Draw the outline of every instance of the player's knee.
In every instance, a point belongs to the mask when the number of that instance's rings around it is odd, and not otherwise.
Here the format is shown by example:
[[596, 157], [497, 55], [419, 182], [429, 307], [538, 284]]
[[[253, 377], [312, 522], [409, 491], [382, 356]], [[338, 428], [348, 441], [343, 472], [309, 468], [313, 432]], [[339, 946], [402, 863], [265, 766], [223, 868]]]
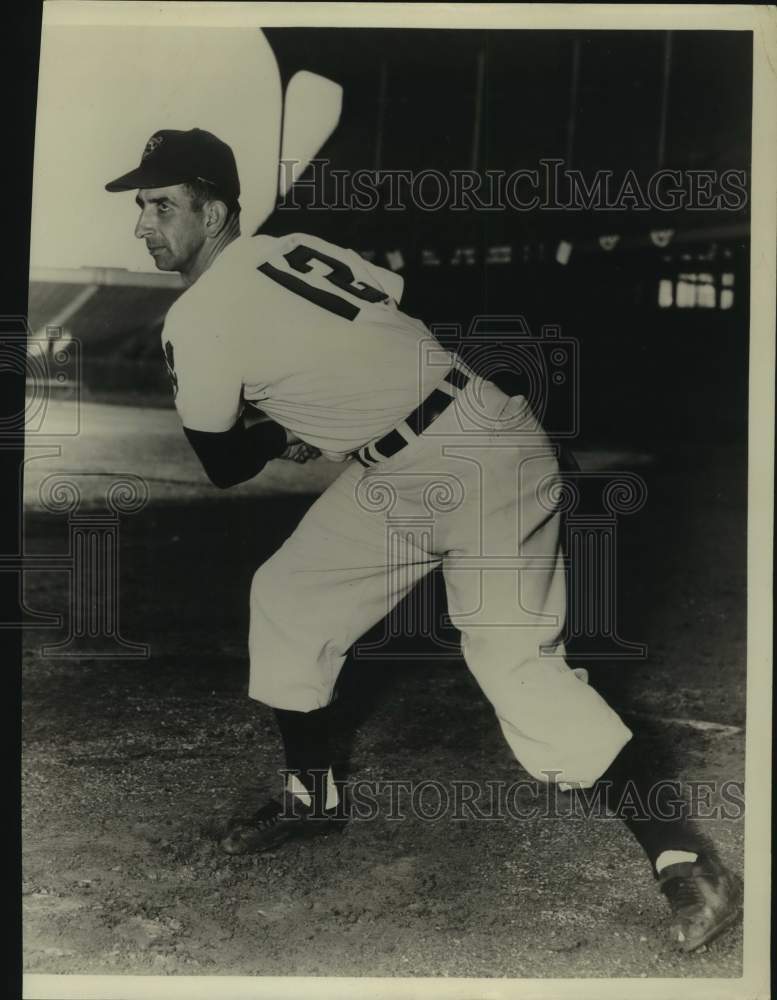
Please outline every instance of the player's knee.
[[250, 698], [273, 708], [302, 712], [309, 712], [325, 706], [331, 701], [332, 693], [331, 686], [312, 672], [304, 670], [299, 664], [267, 657], [252, 651], [248, 694]]
[[284, 690], [284, 686], [274, 672], [270, 663], [265, 667], [261, 664], [256, 665], [252, 660], [249, 684], [248, 695], [252, 699], [273, 708], [289, 708], [290, 699], [288, 690]]

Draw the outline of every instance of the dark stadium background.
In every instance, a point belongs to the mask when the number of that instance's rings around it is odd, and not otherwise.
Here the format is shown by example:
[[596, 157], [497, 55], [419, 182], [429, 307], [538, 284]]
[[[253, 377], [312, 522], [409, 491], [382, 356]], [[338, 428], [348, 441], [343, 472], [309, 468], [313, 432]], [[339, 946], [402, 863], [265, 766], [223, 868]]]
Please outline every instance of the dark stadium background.
[[[276, 210], [262, 228], [269, 233], [307, 231], [368, 254], [386, 266], [386, 253], [400, 250], [406, 291], [402, 307], [429, 323], [468, 323], [482, 313], [523, 315], [535, 337], [549, 323], [580, 343], [581, 440], [649, 445], [672, 438], [744, 440], [747, 417], [749, 210], [589, 211], [538, 208], [532, 211], [424, 211], [409, 204], [403, 211], [335, 211], [305, 207], [311, 192], [302, 188], [295, 198], [300, 208]], [[616, 181], [630, 168], [644, 184], [657, 169], [743, 171], [750, 177], [751, 36], [745, 32], [618, 32], [347, 29], [267, 29], [284, 85], [299, 68], [313, 70], [343, 85], [341, 123], [318, 155], [334, 169], [495, 170], [537, 169], [540, 159], [559, 158], [589, 179], [600, 169], [612, 170]], [[166, 288], [103, 287], [69, 319], [70, 333], [83, 342], [84, 398], [149, 401], [171, 406], [157, 335], [165, 311], [176, 294]], [[687, 273], [709, 275], [716, 290], [716, 307], [659, 307], [659, 280], [673, 283]], [[45, 326], [77, 290], [33, 275], [29, 318], [34, 331]], [[485, 264], [488, 246], [512, 246], [511, 264]], [[651, 229], [675, 230], [666, 249], [651, 244]], [[474, 248], [475, 264], [451, 264], [458, 248]], [[573, 247], [567, 265], [558, 264], [554, 254], [561, 239]], [[724, 273], [734, 293], [729, 308], [719, 308]], [[621, 238], [614, 250], [603, 251], [597, 239], [613, 233]], [[425, 266], [423, 249], [431, 248], [441, 264]]]

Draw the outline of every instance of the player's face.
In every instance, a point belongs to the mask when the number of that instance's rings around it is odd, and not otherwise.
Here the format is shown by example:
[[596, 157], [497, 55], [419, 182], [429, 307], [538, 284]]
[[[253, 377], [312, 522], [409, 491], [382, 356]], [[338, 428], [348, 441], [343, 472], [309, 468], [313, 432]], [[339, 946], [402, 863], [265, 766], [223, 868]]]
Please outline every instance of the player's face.
[[141, 212], [135, 230], [136, 237], [145, 240], [147, 248], [159, 270], [187, 273], [205, 243], [205, 228], [203, 211], [192, 208], [188, 189], [181, 184], [169, 187], [139, 190], [135, 200]]

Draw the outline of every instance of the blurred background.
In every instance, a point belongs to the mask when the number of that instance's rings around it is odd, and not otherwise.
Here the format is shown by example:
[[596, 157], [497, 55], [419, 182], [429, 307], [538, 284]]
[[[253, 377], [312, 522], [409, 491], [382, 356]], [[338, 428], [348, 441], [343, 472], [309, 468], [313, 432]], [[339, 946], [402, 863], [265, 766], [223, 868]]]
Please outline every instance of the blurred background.
[[[466, 331], [473, 317], [484, 313], [514, 317], [510, 329], [540, 337], [543, 325], [555, 325], [578, 343], [581, 442], [625, 443], [650, 449], [676, 438], [745, 441], [747, 422], [749, 257], [749, 207], [745, 196], [737, 209], [579, 209], [539, 207], [531, 211], [423, 210], [406, 197], [403, 211], [387, 209], [383, 195], [372, 211], [333, 211], [334, 181], [330, 173], [317, 189], [298, 184], [292, 204], [278, 206], [261, 228], [268, 233], [309, 232], [355, 250], [405, 277], [403, 308], [455, 339], [455, 323]], [[277, 60], [282, 89], [300, 68], [313, 71], [343, 86], [341, 123], [317, 155], [334, 170], [493, 171], [537, 170], [541, 160], [558, 159], [591, 181], [599, 170], [612, 171], [615, 191], [629, 169], [644, 189], [657, 170], [742, 171], [749, 183], [752, 68], [750, 33], [718, 31], [512, 31], [353, 29], [276, 29], [263, 32]], [[142, 275], [119, 268], [32, 268], [29, 317], [34, 333], [57, 344], [71, 337], [81, 341], [82, 399], [172, 407], [158, 336], [166, 311], [180, 291], [175, 275]]]

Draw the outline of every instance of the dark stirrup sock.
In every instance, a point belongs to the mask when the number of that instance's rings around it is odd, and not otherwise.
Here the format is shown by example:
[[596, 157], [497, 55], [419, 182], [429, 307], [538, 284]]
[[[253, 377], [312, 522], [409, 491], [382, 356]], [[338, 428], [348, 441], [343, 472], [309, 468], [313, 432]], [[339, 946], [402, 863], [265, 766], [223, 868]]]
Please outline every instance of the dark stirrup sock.
[[645, 754], [634, 737], [623, 749], [592, 789], [581, 791], [590, 794], [601, 789], [608, 812], [619, 817], [643, 849], [651, 864], [653, 874], [657, 876], [656, 863], [662, 853], [670, 851], [701, 854], [705, 848], [701, 836], [695, 832], [685, 815], [685, 808], [678, 794], [679, 789], [676, 781], [659, 780], [650, 770]]
[[324, 809], [327, 795], [327, 775], [332, 763], [332, 754], [330, 738], [331, 714], [329, 706], [309, 712], [273, 709], [284, 745], [287, 769], [296, 775], [311, 795], [315, 809]]

